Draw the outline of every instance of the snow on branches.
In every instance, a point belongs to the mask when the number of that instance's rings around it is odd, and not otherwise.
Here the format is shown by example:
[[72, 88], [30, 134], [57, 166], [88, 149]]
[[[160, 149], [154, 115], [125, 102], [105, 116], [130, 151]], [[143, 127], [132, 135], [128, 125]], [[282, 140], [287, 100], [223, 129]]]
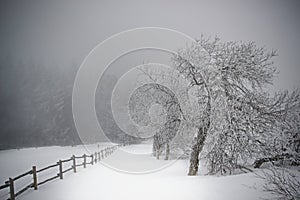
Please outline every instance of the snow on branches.
[[256, 141], [260, 133], [264, 131], [269, 124], [268, 113], [268, 108], [263, 99], [264, 95], [263, 90], [266, 84], [271, 84], [276, 71], [272, 59], [276, 55], [275, 51], [267, 52], [265, 49], [257, 47], [254, 43], [222, 42], [217, 38], [213, 39], [214, 40], [202, 38], [186, 49], [181, 51], [174, 58], [174, 64], [178, 70], [189, 82], [189, 87], [197, 89], [199, 94], [198, 99], [199, 104], [205, 105], [202, 110], [196, 111], [201, 113], [202, 123], [198, 123], [198, 133], [195, 138], [190, 159], [190, 175], [195, 175], [198, 170], [198, 157], [204, 146], [206, 146], [204, 154], [208, 161], [210, 173], [215, 173], [219, 172], [224, 173], [230, 172], [239, 166], [239, 162], [244, 161], [252, 157], [258, 145]]

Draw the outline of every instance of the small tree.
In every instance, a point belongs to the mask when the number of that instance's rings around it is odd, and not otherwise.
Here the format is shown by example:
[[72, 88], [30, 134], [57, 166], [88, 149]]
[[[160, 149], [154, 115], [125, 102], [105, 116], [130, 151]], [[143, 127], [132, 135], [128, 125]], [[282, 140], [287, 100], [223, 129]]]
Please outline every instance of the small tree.
[[[180, 106], [178, 111], [181, 119], [180, 127], [176, 135], [172, 140], [168, 148], [172, 151], [180, 154], [184, 153], [185, 154], [189, 153], [187, 151], [190, 141], [192, 137], [189, 130], [193, 128], [193, 120], [191, 117], [194, 112], [192, 105], [188, 98], [186, 84], [187, 86], [187, 81], [183, 78], [180, 75], [176, 69], [167, 67], [161, 67], [163, 66], [149, 64], [138, 68], [139, 71], [141, 72], [136, 85], [142, 85], [146, 83], [154, 83], [166, 86], [168, 88], [173, 91], [177, 99]], [[153, 148], [153, 154], [156, 154], [155, 148]], [[188, 116], [191, 118], [186, 119], [186, 116]], [[169, 152], [170, 151], [166, 150], [166, 154]], [[158, 127], [159, 129], [164, 127]], [[166, 158], [170, 156], [166, 155]], [[157, 139], [154, 137], [155, 141]]]
[[174, 93], [168, 88], [162, 85], [154, 83], [149, 83], [141, 86], [135, 90], [132, 94], [130, 98], [129, 105], [129, 112], [132, 120], [139, 124], [147, 127], [150, 123], [149, 109], [155, 104], [160, 104], [166, 111], [166, 123], [158, 130], [154, 136], [153, 143], [153, 148], [155, 156], [159, 159], [159, 156], [164, 146], [166, 146], [166, 159], [168, 159], [169, 153], [169, 145], [171, 141], [176, 135], [181, 123], [180, 116], [181, 118], [180, 110], [180, 106], [176, 97]]

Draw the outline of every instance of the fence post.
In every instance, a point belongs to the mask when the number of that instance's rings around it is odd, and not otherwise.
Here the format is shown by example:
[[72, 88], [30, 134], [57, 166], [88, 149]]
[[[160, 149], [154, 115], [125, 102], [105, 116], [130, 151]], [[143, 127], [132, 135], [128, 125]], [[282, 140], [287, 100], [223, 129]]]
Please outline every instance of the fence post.
[[97, 163], [97, 152], [95, 152], [94, 155], [95, 159], [95, 163]]
[[59, 160], [59, 173], [60, 179], [63, 179], [63, 173], [62, 170], [63, 172], [62, 166], [62, 162], [63, 161]]
[[33, 184], [34, 190], [37, 190], [38, 189], [37, 178], [36, 166], [34, 166], [32, 167], [33, 179]]
[[93, 166], [94, 162], [94, 156], [95, 155], [91, 154], [91, 163]]
[[76, 172], [76, 162], [75, 155], [72, 156], [73, 164], [73, 170], [75, 174]]
[[86, 167], [86, 154], [84, 154], [83, 156], [84, 158], [84, 160], [83, 165], [85, 169]]
[[9, 178], [10, 190], [10, 200], [15, 200], [14, 187], [14, 182], [12, 178]]

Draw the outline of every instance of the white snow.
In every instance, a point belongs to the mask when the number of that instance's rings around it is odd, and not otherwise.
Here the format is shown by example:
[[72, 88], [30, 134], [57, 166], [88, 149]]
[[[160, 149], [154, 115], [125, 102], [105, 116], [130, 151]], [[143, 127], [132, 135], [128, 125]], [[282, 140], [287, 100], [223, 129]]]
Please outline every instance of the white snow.
[[[119, 172], [99, 163], [84, 169], [80, 166], [77, 173], [70, 172], [65, 175], [63, 180], [55, 180], [39, 187], [37, 191], [31, 190], [26, 192], [16, 199], [31, 200], [49, 199], [62, 200], [81, 200], [85, 199], [94, 200], [102, 199], [106, 200], [125, 199], [136, 200], [134, 199], [152, 200], [156, 199], [189, 200], [197, 200], [201, 199], [206, 200], [220, 199], [225, 200], [253, 200], [265, 198], [267, 194], [262, 191], [262, 180], [258, 178], [252, 173], [238, 175], [218, 177], [214, 176], [205, 176], [201, 175], [194, 177], [187, 177], [188, 161], [184, 160], [179, 160], [167, 167], [154, 173], [140, 174], [134, 174]], [[56, 162], [59, 159], [69, 158], [73, 154], [81, 155], [88, 152], [81, 146], [75, 147], [49, 147], [14, 150], [0, 151], [0, 175], [2, 184], [9, 176], [15, 176], [30, 169], [33, 164], [43, 167]], [[123, 163], [123, 166], [135, 165], [145, 166], [151, 163], [158, 163], [162, 166], [170, 163], [170, 161], [158, 160], [148, 154], [135, 154], [139, 157], [129, 156], [125, 152], [145, 151], [151, 149], [144, 144], [124, 147], [113, 154], [104, 160], [105, 164]], [[100, 149], [107, 145], [103, 144]]]

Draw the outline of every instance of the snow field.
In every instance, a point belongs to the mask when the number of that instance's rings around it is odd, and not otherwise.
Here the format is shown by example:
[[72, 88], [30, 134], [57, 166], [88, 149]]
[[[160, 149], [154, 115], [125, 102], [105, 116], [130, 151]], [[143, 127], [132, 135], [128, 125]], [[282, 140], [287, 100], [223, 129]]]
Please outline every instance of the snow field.
[[[117, 199], [128, 199], [132, 200], [139, 199], [151, 200], [155, 199], [174, 200], [194, 200], [198, 199], [211, 200], [219, 199], [226, 200], [251, 200], [260, 199], [267, 196], [261, 189], [263, 182], [252, 173], [220, 177], [212, 176], [202, 176], [191, 177], [187, 176], [188, 161], [184, 160], [178, 160], [178, 161], [161, 170], [154, 173], [138, 174], [123, 173], [112, 169], [102, 164], [97, 164], [84, 169], [79, 168], [76, 174], [72, 172], [65, 174], [64, 180], [55, 180], [40, 187], [37, 191], [31, 190], [21, 195], [18, 199], [30, 200], [51, 199], [61, 200], [106, 199], [112, 200]], [[17, 164], [12, 157], [18, 158], [25, 162], [20, 162], [15, 169], [9, 168], [8, 164], [1, 162], [1, 177], [8, 177], [4, 175], [12, 174], [17, 175], [21, 169], [29, 169], [35, 159], [44, 160], [43, 162], [49, 164], [57, 161], [57, 158], [64, 158], [65, 154], [67, 159], [71, 154], [81, 153], [85, 151], [81, 146], [76, 147], [49, 147], [34, 149], [30, 149], [12, 150], [0, 152], [0, 156], [1, 160], [6, 159], [12, 163]], [[117, 151], [107, 158], [102, 161], [106, 164], [111, 163], [120, 163], [124, 162], [138, 165], [141, 164], [140, 157], [134, 157], [138, 160], [128, 160], [121, 151], [132, 152], [144, 152], [142, 162], [158, 162], [162, 164], [170, 161], [159, 160], [158, 161], [150, 155], [145, 154], [146, 150], [151, 149], [143, 144], [124, 147]]]

